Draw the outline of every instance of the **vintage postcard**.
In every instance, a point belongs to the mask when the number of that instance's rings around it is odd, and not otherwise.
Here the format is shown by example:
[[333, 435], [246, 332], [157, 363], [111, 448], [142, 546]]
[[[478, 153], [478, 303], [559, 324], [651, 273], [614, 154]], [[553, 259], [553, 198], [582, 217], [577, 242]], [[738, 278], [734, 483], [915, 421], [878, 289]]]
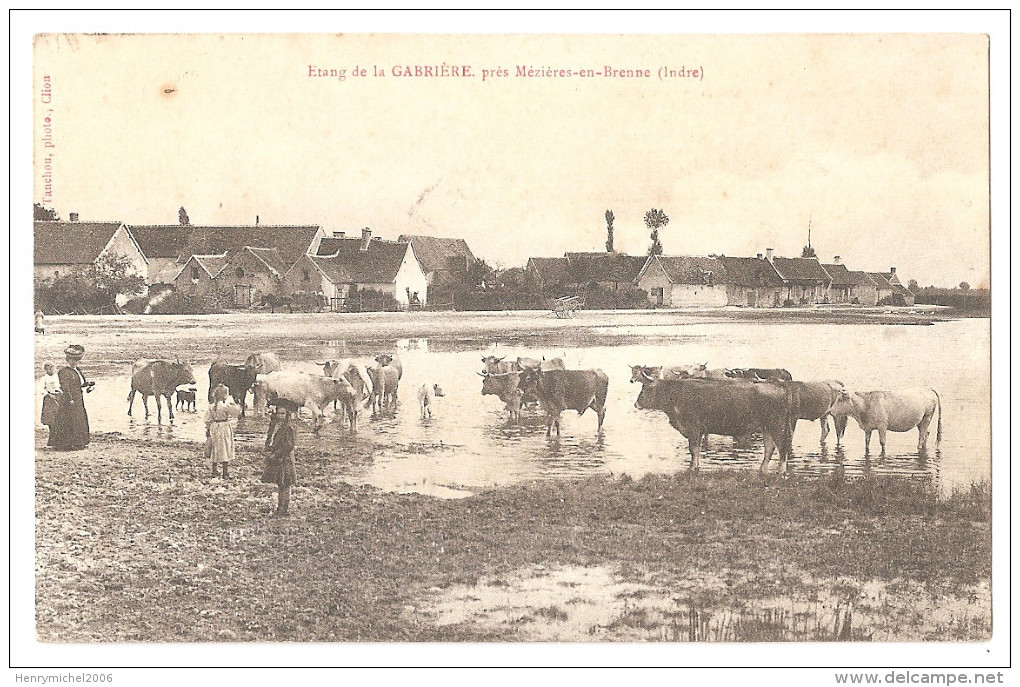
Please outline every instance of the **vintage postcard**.
[[418, 647], [436, 642], [445, 664], [473, 662], [468, 645], [562, 646], [569, 663], [627, 663], [618, 649], [649, 644], [655, 663], [677, 665], [851, 665], [904, 642], [923, 665], [1001, 663], [1009, 618], [992, 612], [1009, 579], [993, 575], [993, 552], [1008, 545], [1008, 528], [993, 538], [992, 492], [1008, 494], [1008, 455], [992, 452], [991, 36], [981, 31], [694, 32], [442, 32], [349, 31], [334, 21], [317, 33], [33, 31], [31, 53], [32, 275], [11, 285], [32, 302], [34, 358], [14, 362], [34, 373], [34, 418], [13, 430], [34, 446], [34, 470], [11, 489], [28, 494], [35, 566], [25, 591], [35, 661], [143, 663], [154, 646], [197, 650], [196, 664], [285, 665], [294, 646], [328, 644], [351, 664], [428, 664]]

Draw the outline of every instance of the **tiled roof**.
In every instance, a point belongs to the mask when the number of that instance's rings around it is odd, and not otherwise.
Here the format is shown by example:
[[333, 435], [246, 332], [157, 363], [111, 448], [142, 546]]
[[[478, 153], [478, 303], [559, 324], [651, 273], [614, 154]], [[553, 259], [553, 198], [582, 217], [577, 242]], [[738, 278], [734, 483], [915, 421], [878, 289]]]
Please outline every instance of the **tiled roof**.
[[36, 265], [53, 264], [86, 265], [95, 261], [121, 225], [121, 222], [75, 222], [53, 221], [34, 221], [34, 261]]
[[282, 276], [288, 269], [288, 265], [286, 265], [276, 248], [260, 248], [249, 246], [245, 246], [244, 250], [251, 253], [279, 276]]
[[852, 286], [856, 283], [847, 267], [843, 263], [837, 264], [823, 264], [822, 266], [832, 279], [832, 286], [841, 287]]
[[364, 240], [358, 238], [324, 238], [321, 243], [313, 261], [336, 283], [390, 283], [394, 281], [410, 244], [404, 242], [388, 241], [374, 238], [369, 242], [367, 251], [360, 250]]
[[530, 258], [533, 267], [544, 284], [557, 284], [569, 282], [568, 263], [566, 258]]
[[817, 259], [813, 258], [795, 258], [775, 257], [773, 263], [777, 271], [783, 279], [788, 281], [803, 280], [816, 280], [824, 282], [828, 282], [830, 278]]
[[889, 275], [885, 273], [874, 273], [868, 272], [867, 275], [882, 289], [892, 289], [893, 287], [889, 280]]
[[212, 255], [191, 255], [178, 272], [178, 278], [188, 269], [189, 264], [193, 262], [199, 265], [211, 278], [215, 278], [223, 269], [228, 263], [228, 255], [225, 253]]
[[400, 235], [398, 242], [411, 243], [415, 254], [424, 272], [455, 270], [462, 271], [466, 269], [467, 265], [475, 261], [475, 257], [464, 239], [435, 237], [422, 235]]
[[146, 225], [131, 227], [143, 235], [142, 251], [152, 250], [156, 257], [172, 257], [167, 254], [177, 250], [176, 258], [180, 261], [186, 260], [190, 255], [206, 255], [237, 251], [247, 246], [277, 249], [282, 260], [289, 265], [309, 250], [320, 227], [309, 225], [255, 225], [227, 226], [179, 225]]
[[757, 258], [720, 256], [715, 259], [725, 267], [727, 283], [745, 287], [758, 287], [781, 286], [783, 282], [771, 264], [766, 260]]
[[878, 283], [871, 277], [869, 273], [862, 271], [850, 271], [850, 276], [853, 280], [853, 284], [858, 286], [862, 285], [866, 286], [877, 287]]
[[592, 253], [568, 253], [564, 254], [568, 262], [568, 269], [571, 282], [582, 284], [590, 282], [601, 283], [612, 282], [617, 283], [632, 282], [638, 275], [647, 260], [647, 256], [630, 256], [625, 254], [596, 252]]
[[[724, 283], [726, 279], [726, 271], [724, 266], [714, 258], [691, 256], [656, 256], [655, 260], [661, 267], [672, 284], [701, 284]], [[650, 263], [648, 269], [652, 268]]]

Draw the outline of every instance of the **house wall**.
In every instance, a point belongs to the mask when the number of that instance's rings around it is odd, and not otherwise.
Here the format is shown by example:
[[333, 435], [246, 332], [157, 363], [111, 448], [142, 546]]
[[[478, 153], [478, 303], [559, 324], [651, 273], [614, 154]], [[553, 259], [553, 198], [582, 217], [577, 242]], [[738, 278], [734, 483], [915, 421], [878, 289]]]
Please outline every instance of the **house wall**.
[[38, 265], [34, 265], [34, 280], [39, 281], [49, 279], [62, 275], [64, 276], [85, 266], [72, 264], [60, 264]]
[[855, 285], [851, 290], [851, 299], [857, 298], [862, 306], [875, 306], [879, 300], [877, 287], [865, 285]]
[[673, 284], [669, 292], [669, 307], [708, 306], [727, 306], [727, 293], [725, 285], [709, 285]]
[[637, 283], [637, 287], [646, 292], [649, 302], [653, 305], [659, 305], [658, 289], [662, 289], [662, 301], [661, 305], [664, 307], [672, 307], [671, 290], [672, 284], [657, 261], [649, 266], [641, 276]]
[[842, 303], [849, 302], [851, 298], [851, 287], [847, 286], [830, 286], [827, 295], [829, 302], [834, 303]]
[[727, 305], [749, 307], [769, 308], [781, 306], [786, 297], [786, 289], [779, 287], [751, 287], [729, 284], [726, 289], [727, 299]]
[[[308, 257], [303, 255], [288, 272], [286, 272], [278, 287], [279, 295], [290, 295], [296, 291], [315, 292], [322, 292], [327, 299], [345, 297], [348, 286], [335, 284], [320, 272]], [[304, 278], [307, 269], [308, 279]]]
[[[230, 293], [234, 291], [236, 286], [243, 286], [251, 288], [251, 304], [259, 304], [265, 295], [276, 294], [279, 290], [279, 279], [262, 263], [254, 256], [249, 253], [245, 252], [227, 266], [217, 277], [217, 289]], [[237, 276], [238, 267], [244, 271], [244, 276]], [[312, 289], [313, 292], [319, 289]]]
[[176, 258], [150, 258], [148, 268], [148, 282], [151, 284], [168, 284], [173, 283], [175, 278], [181, 267], [177, 262]]
[[[414, 253], [413, 248], [409, 245], [395, 279], [395, 283], [389, 286], [395, 291], [394, 298], [404, 307], [408, 306], [408, 288], [412, 294], [417, 292], [419, 301], [423, 305], [427, 303], [427, 297], [428, 283], [425, 275]], [[387, 289], [387, 293], [392, 292]]]
[[[173, 282], [178, 292], [188, 296], [196, 297], [200, 297], [208, 295], [216, 290], [216, 284], [204, 269], [195, 261], [191, 260], [185, 266], [178, 277]], [[195, 271], [197, 268], [197, 275]]]
[[148, 263], [129, 234], [125, 226], [120, 226], [100, 255], [111, 254], [126, 257], [130, 262], [136, 274], [148, 280]]

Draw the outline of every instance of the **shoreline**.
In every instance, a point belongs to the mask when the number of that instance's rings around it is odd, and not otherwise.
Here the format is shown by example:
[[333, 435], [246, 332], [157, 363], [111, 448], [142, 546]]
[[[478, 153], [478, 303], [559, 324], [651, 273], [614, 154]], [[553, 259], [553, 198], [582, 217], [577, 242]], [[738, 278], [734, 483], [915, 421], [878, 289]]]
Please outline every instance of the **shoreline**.
[[[230, 481], [209, 478], [199, 443], [152, 442], [97, 436], [83, 453], [46, 451], [42, 432], [36, 434], [36, 600], [38, 640], [59, 642], [302, 641], [770, 641], [840, 639], [857, 641], [980, 640], [990, 636], [991, 531], [987, 485], [939, 499], [917, 480], [805, 478], [763, 480], [749, 471], [644, 478], [602, 477], [531, 483], [486, 490], [458, 500], [392, 493], [345, 483], [332, 476], [334, 461], [365, 459], [299, 450], [291, 518], [272, 519], [276, 488], [258, 482], [263, 458], [257, 447], [239, 446]], [[686, 619], [696, 616], [705, 620], [693, 635]], [[917, 609], [931, 606], [930, 617], [917, 620]]]

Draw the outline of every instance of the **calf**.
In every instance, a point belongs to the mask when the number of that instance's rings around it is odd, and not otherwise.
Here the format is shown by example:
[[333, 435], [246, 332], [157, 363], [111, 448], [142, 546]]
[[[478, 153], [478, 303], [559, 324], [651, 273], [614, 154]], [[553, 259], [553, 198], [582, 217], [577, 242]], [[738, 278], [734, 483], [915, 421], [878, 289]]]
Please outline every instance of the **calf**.
[[178, 409], [189, 410], [193, 412], [197, 412], [196, 401], [197, 389], [193, 387], [188, 389], [177, 389], [176, 394], [176, 406]]
[[432, 408], [436, 397], [442, 397], [445, 395], [439, 384], [422, 384], [418, 391], [418, 398], [420, 409], [421, 418], [425, 419], [427, 415], [430, 419], [433, 415]]
[[869, 455], [871, 434], [878, 430], [882, 456], [886, 451], [886, 435], [888, 431], [903, 432], [918, 428], [918, 453], [926, 453], [930, 422], [933, 416], [938, 413], [936, 441], [936, 450], [940, 445], [942, 433], [942, 415], [940, 397], [934, 389], [911, 389], [896, 391], [851, 392], [843, 389], [830, 411], [834, 418], [852, 416], [865, 433], [865, 455]]
[[395, 412], [397, 401], [397, 395], [399, 380], [399, 371], [390, 365], [378, 366], [365, 368], [372, 386], [370, 394], [364, 403], [365, 407], [371, 406], [374, 413], [380, 412], [384, 409], [388, 408]]
[[547, 415], [547, 436], [551, 435], [552, 426], [556, 426], [557, 436], [560, 436], [560, 414], [567, 409], [576, 410], [580, 416], [589, 408], [594, 409], [598, 417], [597, 433], [601, 433], [605, 415], [605, 403], [608, 391], [608, 376], [601, 370], [556, 370], [526, 369], [521, 374], [521, 390], [533, 383], [537, 391], [540, 406]]

